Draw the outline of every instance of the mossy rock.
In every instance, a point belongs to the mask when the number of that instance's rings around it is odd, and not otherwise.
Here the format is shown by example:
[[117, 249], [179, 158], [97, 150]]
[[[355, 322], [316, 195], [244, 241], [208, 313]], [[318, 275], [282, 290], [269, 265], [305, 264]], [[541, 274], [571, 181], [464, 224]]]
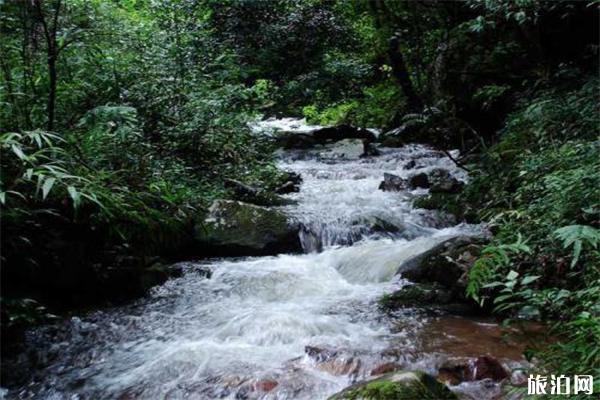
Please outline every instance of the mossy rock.
[[202, 248], [205, 255], [222, 256], [274, 255], [281, 253], [301, 252], [302, 248], [298, 234], [300, 225], [289, 220], [286, 215], [276, 210], [237, 201], [223, 200], [217, 200], [212, 205], [206, 218], [195, 226], [195, 237], [197, 242]]
[[330, 397], [329, 400], [415, 400], [436, 400], [457, 399], [457, 396], [453, 393], [443, 384], [437, 381], [434, 377], [419, 371], [411, 371], [407, 372], [396, 372], [385, 375], [377, 379], [356, 384]]
[[421, 307], [449, 303], [452, 299], [452, 293], [447, 289], [435, 284], [415, 284], [406, 286], [396, 292], [389, 294], [383, 296], [380, 301], [380, 306], [386, 310], [392, 310], [404, 307]]

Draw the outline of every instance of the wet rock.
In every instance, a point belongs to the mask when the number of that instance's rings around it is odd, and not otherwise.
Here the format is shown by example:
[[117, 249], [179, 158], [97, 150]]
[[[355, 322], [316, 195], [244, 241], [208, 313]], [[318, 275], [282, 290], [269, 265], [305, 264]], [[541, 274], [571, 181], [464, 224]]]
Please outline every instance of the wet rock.
[[406, 189], [407, 184], [405, 180], [399, 176], [388, 173], [384, 173], [384, 179], [379, 186], [379, 190], [386, 191], [401, 191]]
[[232, 190], [236, 198], [248, 198], [255, 197], [258, 193], [259, 189], [243, 183], [237, 180], [231, 179], [224, 179], [224, 185], [225, 187]]
[[364, 128], [358, 128], [348, 125], [343, 124], [338, 126], [321, 128], [313, 132], [313, 137], [318, 141], [322, 143], [330, 141], [339, 141], [345, 139], [363, 139], [368, 142], [372, 142], [376, 140], [376, 137], [374, 133]]
[[449, 171], [445, 169], [440, 168], [436, 168], [429, 173], [428, 177], [430, 184], [430, 193], [457, 193], [461, 191], [464, 185], [463, 182], [459, 181], [451, 175]]
[[173, 269], [161, 263], [157, 262], [147, 268], [140, 271], [139, 278], [140, 284], [142, 291], [146, 291], [154, 286], [164, 283], [168, 279], [173, 276], [177, 276], [177, 269]]
[[299, 186], [293, 182], [292, 181], [288, 181], [278, 187], [275, 191], [278, 194], [285, 194], [299, 191]]
[[211, 279], [212, 277], [213, 272], [212, 269], [206, 266], [201, 266], [203, 267], [198, 267], [193, 269], [194, 272], [200, 277], [206, 278], [207, 279]]
[[438, 368], [438, 379], [448, 383], [454, 385], [467, 381], [478, 381], [488, 379], [497, 382], [502, 381], [510, 377], [508, 372], [500, 362], [496, 358], [486, 355], [475, 358], [455, 357], [447, 360]]
[[325, 150], [319, 153], [319, 158], [322, 160], [336, 160], [340, 159], [357, 160], [365, 154], [364, 144], [362, 140], [356, 139], [345, 139], [326, 145]]
[[408, 162], [403, 166], [403, 169], [407, 170], [412, 169], [416, 167], [416, 161], [414, 160], [412, 160]]
[[[232, 195], [233, 199], [252, 204], [264, 206], [272, 206], [285, 205], [289, 204], [289, 200], [279, 196], [275, 193], [259, 188], [254, 187], [233, 179], [225, 179], [224, 184], [225, 187], [232, 191]], [[290, 189], [288, 187], [281, 190]]]
[[360, 359], [348, 354], [340, 353], [336, 351], [310, 346], [306, 346], [305, 351], [308, 356], [315, 361], [317, 368], [332, 375], [338, 376], [343, 375], [354, 375], [359, 372], [361, 365]]
[[428, 210], [443, 210], [443, 212], [449, 213], [462, 219], [463, 218], [470, 222], [474, 222], [475, 220], [473, 213], [467, 210], [464, 203], [459, 200], [457, 194], [449, 193], [430, 193], [426, 195], [417, 197], [413, 203], [413, 207]]
[[457, 399], [456, 395], [449, 390], [446, 386], [439, 382], [434, 377], [419, 371], [411, 371], [409, 372], [395, 372], [384, 375], [379, 378], [355, 384], [332, 396], [328, 399], [332, 400], [353, 399], [404, 400], [427, 399], [435, 399], [439, 400], [450, 399]]
[[473, 380], [490, 379], [496, 381], [500, 381], [509, 378], [509, 374], [506, 370], [498, 360], [492, 357], [488, 356], [481, 356], [476, 359], [473, 364]]
[[396, 370], [400, 369], [400, 365], [396, 363], [392, 362], [389, 362], [378, 365], [371, 370], [370, 375], [373, 376], [380, 375], [396, 371]]
[[363, 139], [363, 153], [360, 157], [362, 158], [372, 156], [377, 156], [381, 154], [381, 153], [378, 149], [374, 144], [368, 141]]
[[408, 180], [409, 186], [411, 189], [422, 188], [429, 188], [430, 185], [428, 175], [425, 173], [417, 173], [419, 174], [412, 175]]
[[361, 225], [366, 227], [369, 232], [390, 233], [399, 233], [405, 230], [407, 228], [403, 225], [398, 223], [396, 224], [383, 218], [373, 215], [368, 216], [361, 216], [353, 221], [352, 220], [352, 225]]
[[503, 393], [503, 389], [501, 384], [490, 379], [485, 379], [478, 381], [468, 381], [462, 382], [456, 386], [452, 386], [451, 390], [462, 400], [494, 400], [517, 399], [520, 397], [512, 397], [507, 393]]
[[170, 277], [177, 278], [183, 276], [186, 272], [190, 272], [194, 273], [200, 277], [208, 279], [212, 278], [212, 271], [210, 267], [203, 265], [199, 265], [193, 262], [179, 262], [168, 267], [168, 272]]
[[275, 189], [275, 193], [280, 194], [285, 194], [293, 192], [297, 192], [300, 190], [300, 186], [303, 180], [300, 174], [292, 171], [282, 171], [284, 177], [282, 180], [284, 183], [280, 185]]
[[320, 363], [317, 367], [321, 370], [335, 376], [348, 375], [355, 375], [359, 372], [361, 364], [360, 359], [353, 357], [345, 357], [337, 357], [326, 362]]
[[260, 380], [252, 384], [252, 388], [254, 391], [269, 392], [276, 388], [278, 386], [278, 382], [274, 380], [264, 379], [266, 380]]
[[486, 241], [482, 238], [465, 237], [461, 236], [445, 242], [427, 252], [423, 257], [413, 263], [411, 268], [405, 268], [402, 276], [414, 282], [429, 283], [437, 283], [447, 288], [451, 289], [456, 293], [463, 293], [467, 283], [468, 272], [481, 253], [483, 245]]
[[319, 143], [311, 134], [305, 133], [287, 133], [277, 137], [276, 143], [285, 149], [308, 149], [313, 147]]
[[399, 266], [397, 273], [410, 280], [417, 282], [427, 282], [433, 280], [426, 280], [427, 276], [423, 268], [426, 264], [435, 268], [435, 259], [443, 253], [449, 251], [457, 251], [464, 246], [472, 244], [481, 244], [487, 242], [483, 237], [466, 236], [462, 235], [445, 238], [441, 238], [440, 241], [434, 243], [423, 251], [415, 255], [404, 260]]
[[438, 369], [438, 374], [437, 379], [442, 382], [452, 385], [457, 385], [462, 382], [472, 380], [472, 374], [471, 359], [464, 357], [452, 357], [445, 361]]
[[414, 306], [420, 306], [422, 307], [435, 304], [446, 304], [452, 300], [452, 295], [450, 291], [438, 285], [415, 284], [413, 285], [408, 285], [397, 291], [391, 294], [384, 296], [380, 302], [381, 306], [386, 309], [396, 309], [401, 307]]
[[335, 356], [337, 353], [334, 351], [329, 350], [313, 346], [305, 346], [305, 353], [311, 358], [317, 362], [320, 362], [328, 360]]
[[265, 255], [272, 255], [281, 253], [300, 252], [302, 249], [298, 234], [300, 227], [296, 222], [291, 221], [282, 213], [278, 211], [237, 201], [217, 200], [211, 206], [208, 214], [204, 220], [196, 224], [195, 231], [195, 239], [206, 255], [226, 256]]
[[338, 126], [320, 128], [307, 132], [287, 132], [278, 136], [276, 142], [285, 149], [307, 149], [312, 148], [318, 145], [323, 145], [327, 143], [339, 142], [348, 139], [358, 139], [361, 144], [361, 150], [360, 154], [370, 155], [375, 152], [374, 148], [369, 148], [369, 144], [375, 141], [376, 137], [374, 133], [366, 129], [343, 124]]
[[483, 237], [463, 236], [456, 236], [437, 244], [426, 251], [403, 262], [399, 269], [399, 273], [402, 273], [403, 277], [415, 282], [436, 282], [453, 289], [457, 283], [470, 268], [479, 255], [483, 244], [488, 241]]
[[406, 286], [396, 292], [383, 296], [380, 301], [380, 307], [387, 312], [392, 312], [398, 309], [407, 307], [416, 308], [426, 311], [431, 311], [448, 313], [456, 315], [471, 315], [477, 313], [477, 309], [471, 304], [463, 302], [461, 298], [455, 296], [453, 292], [437, 284], [415, 284]]

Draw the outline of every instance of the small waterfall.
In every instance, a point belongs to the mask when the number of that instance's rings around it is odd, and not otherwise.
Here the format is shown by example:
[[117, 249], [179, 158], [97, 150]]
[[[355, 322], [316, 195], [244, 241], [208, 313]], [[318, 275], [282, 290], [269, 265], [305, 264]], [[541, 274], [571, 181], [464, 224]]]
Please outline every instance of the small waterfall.
[[[427, 172], [435, 168], [443, 168], [449, 170], [457, 179], [466, 180], [464, 172], [456, 167], [447, 157], [442, 157], [440, 153], [419, 145], [412, 145], [397, 149], [382, 149], [380, 156], [376, 157], [347, 159], [343, 157], [337, 158], [335, 162], [323, 162], [320, 156], [324, 149], [291, 152], [283, 155], [279, 164], [281, 168], [297, 172], [304, 178], [300, 192], [287, 195], [297, 205], [285, 207], [285, 211], [302, 222], [301, 240], [306, 251], [318, 251], [333, 246], [348, 246], [362, 240], [387, 238], [398, 239], [412, 239], [433, 234], [438, 228], [452, 225], [451, 220], [445, 221], [434, 212], [413, 209], [411, 204], [415, 196], [425, 194], [425, 189], [406, 190], [399, 192], [384, 192], [378, 189], [385, 173], [390, 173], [407, 179], [413, 173]], [[402, 167], [408, 162], [414, 162], [415, 168], [409, 170]]]

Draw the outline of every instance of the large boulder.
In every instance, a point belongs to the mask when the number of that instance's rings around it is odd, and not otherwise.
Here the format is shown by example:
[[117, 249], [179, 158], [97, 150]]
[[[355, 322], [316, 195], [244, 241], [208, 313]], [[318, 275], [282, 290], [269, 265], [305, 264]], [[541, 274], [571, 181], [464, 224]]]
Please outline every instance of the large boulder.
[[318, 144], [317, 140], [311, 134], [307, 133], [287, 133], [282, 135], [281, 135], [276, 138], [276, 143], [285, 149], [308, 149], [313, 147]]
[[360, 144], [361, 148], [359, 155], [365, 156], [370, 155], [374, 155], [378, 152], [370, 144], [376, 140], [375, 134], [371, 131], [363, 128], [359, 128], [343, 124], [337, 126], [318, 128], [310, 131], [292, 132], [287, 132], [276, 137], [276, 141], [280, 146], [286, 149], [307, 149], [312, 148], [318, 145], [323, 145], [349, 139], [357, 139]]
[[436, 283], [454, 291], [456, 293], [463, 293], [466, 286], [467, 275], [470, 269], [481, 253], [485, 239], [465, 236], [459, 236], [439, 244], [423, 254], [405, 262], [401, 267], [403, 277], [414, 282], [427, 283]]
[[457, 193], [461, 191], [464, 185], [464, 183], [453, 177], [448, 170], [441, 168], [437, 168], [432, 170], [427, 174], [423, 172], [415, 174], [409, 177], [408, 181], [408, 185], [411, 189], [422, 188], [429, 188], [431, 193]]
[[206, 255], [223, 256], [272, 255], [283, 253], [300, 252], [302, 249], [298, 233], [300, 228], [298, 223], [288, 219], [286, 215], [278, 211], [238, 201], [218, 200], [212, 204], [206, 217], [203, 221], [196, 224], [195, 231], [195, 239]]
[[427, 266], [432, 265], [435, 258], [443, 253], [453, 249], [457, 249], [470, 244], [477, 244], [485, 242], [485, 238], [472, 236], [461, 235], [459, 236], [454, 236], [440, 237], [436, 240], [432, 240], [427, 243], [423, 250], [407, 258], [398, 266], [397, 273], [410, 280], [419, 282], [427, 277], [423, 269]]
[[353, 160], [357, 160], [365, 155], [365, 146], [362, 140], [356, 139], [343, 139], [332, 143], [326, 144], [324, 149], [319, 154], [319, 158], [326, 160], [344, 159]]
[[402, 372], [394, 372], [384, 375], [379, 378], [355, 384], [330, 397], [329, 400], [357, 400], [362, 399], [369, 400], [373, 399], [382, 400], [404, 400], [427, 399], [445, 400], [446, 399], [457, 399], [456, 395], [449, 390], [445, 385], [439, 382], [433, 377], [425, 373], [418, 371], [406, 371]]
[[472, 315], [478, 315], [480, 311], [476, 304], [464, 300], [461, 296], [457, 296], [453, 291], [438, 284], [417, 284], [419, 283], [405, 286], [399, 290], [383, 296], [380, 301], [380, 306], [382, 310], [388, 313], [394, 313], [396, 310], [404, 308], [417, 308], [423, 311], [438, 313], [440, 312], [463, 316]]
[[430, 186], [429, 178], [427, 174], [425, 173], [418, 173], [409, 177], [408, 182], [409, 186], [411, 189], [422, 188], [429, 188]]
[[348, 125], [343, 124], [337, 126], [321, 128], [313, 132], [313, 136], [318, 142], [323, 143], [331, 141], [339, 141], [345, 139], [361, 139], [371, 143], [377, 139], [374, 133], [364, 128], [358, 128]]

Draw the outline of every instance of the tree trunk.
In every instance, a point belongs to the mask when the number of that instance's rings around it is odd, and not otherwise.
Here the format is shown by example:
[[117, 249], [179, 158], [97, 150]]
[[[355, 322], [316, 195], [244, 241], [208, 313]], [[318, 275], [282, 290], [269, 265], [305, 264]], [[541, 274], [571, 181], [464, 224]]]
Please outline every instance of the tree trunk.
[[35, 0], [34, 5], [38, 15], [39, 21], [41, 23], [46, 41], [47, 51], [47, 59], [49, 79], [49, 88], [47, 106], [47, 130], [52, 131], [54, 127], [57, 83], [57, 75], [56, 64], [60, 50], [58, 46], [57, 39], [58, 19], [61, 7], [61, 0], [54, 0], [53, 7], [52, 24], [49, 25], [43, 9], [41, 0]]
[[49, 84], [49, 88], [47, 110], [47, 130], [52, 131], [54, 127], [55, 113], [56, 95], [57, 79], [56, 64], [56, 60], [57, 56], [49, 51], [48, 58]]
[[406, 97], [408, 109], [413, 112], [421, 112], [423, 108], [423, 103], [421, 99], [417, 94], [412, 83], [402, 54], [399, 48], [399, 39], [398, 35], [394, 35], [389, 42], [389, 50], [388, 52], [391, 64], [393, 74], [399, 83]]

